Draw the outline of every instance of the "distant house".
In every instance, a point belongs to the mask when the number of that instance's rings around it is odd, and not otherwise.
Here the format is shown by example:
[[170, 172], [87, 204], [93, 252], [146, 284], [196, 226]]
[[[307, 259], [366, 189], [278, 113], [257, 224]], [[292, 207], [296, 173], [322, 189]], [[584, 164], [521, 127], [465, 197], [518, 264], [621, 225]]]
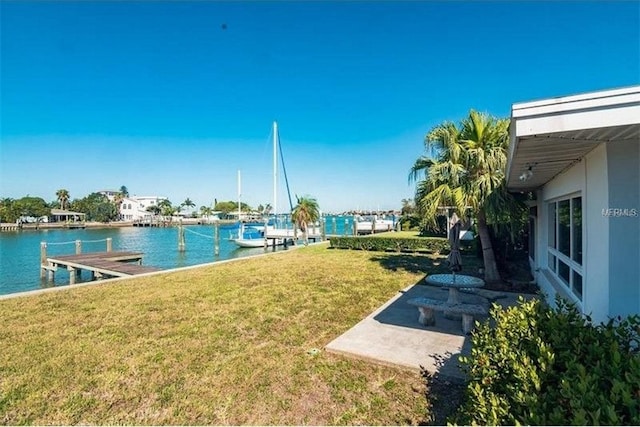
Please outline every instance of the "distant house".
[[59, 222], [84, 222], [86, 218], [86, 214], [84, 213], [71, 211], [67, 210], [57, 209], [53, 208], [51, 211], [48, 222], [56, 223]]
[[511, 191], [534, 191], [537, 199], [530, 206], [530, 241], [529, 254], [531, 267], [541, 289], [552, 304], [557, 294], [573, 302], [596, 322], [604, 321], [611, 317], [640, 314], [640, 86], [514, 104], [512, 108], [506, 184]]
[[151, 206], [158, 205], [162, 200], [166, 199], [165, 197], [153, 196], [130, 196], [122, 199], [119, 212], [121, 220], [131, 221], [140, 220], [151, 217], [153, 215], [147, 209]]
[[101, 194], [107, 197], [110, 202], [113, 202], [118, 194], [119, 194], [119, 191], [115, 190], [101, 190], [97, 192], [97, 193]]

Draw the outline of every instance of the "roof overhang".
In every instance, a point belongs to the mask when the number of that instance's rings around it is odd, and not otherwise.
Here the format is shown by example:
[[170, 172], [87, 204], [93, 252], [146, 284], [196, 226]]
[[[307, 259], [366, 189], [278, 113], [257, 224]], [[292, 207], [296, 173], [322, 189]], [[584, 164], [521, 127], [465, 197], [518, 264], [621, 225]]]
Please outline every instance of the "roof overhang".
[[[508, 189], [512, 191], [530, 191], [539, 188], [579, 161], [588, 153], [600, 144], [628, 140], [640, 140], [640, 86], [631, 87], [537, 101], [513, 104], [511, 113], [510, 140], [506, 173]], [[532, 173], [525, 177], [529, 169]]]

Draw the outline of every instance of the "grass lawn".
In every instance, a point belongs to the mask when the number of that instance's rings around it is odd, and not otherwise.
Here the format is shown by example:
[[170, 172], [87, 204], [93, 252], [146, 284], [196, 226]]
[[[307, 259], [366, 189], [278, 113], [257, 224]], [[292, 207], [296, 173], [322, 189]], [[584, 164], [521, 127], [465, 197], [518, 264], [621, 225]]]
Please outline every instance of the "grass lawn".
[[418, 373], [378, 365], [320, 351], [323, 347], [408, 285], [418, 282], [434, 265], [434, 259], [423, 255], [331, 250], [322, 244], [262, 257], [154, 276], [0, 301], [0, 424], [295, 424], [416, 424], [425, 420], [425, 386]]

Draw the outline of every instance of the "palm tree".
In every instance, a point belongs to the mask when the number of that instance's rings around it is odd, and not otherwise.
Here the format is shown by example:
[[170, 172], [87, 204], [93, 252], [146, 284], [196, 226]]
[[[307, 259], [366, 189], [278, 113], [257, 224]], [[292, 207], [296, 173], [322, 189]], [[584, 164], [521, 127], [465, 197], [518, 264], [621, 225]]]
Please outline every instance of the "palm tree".
[[411, 215], [414, 211], [414, 204], [413, 199], [402, 199], [401, 201], [402, 205], [401, 210], [401, 215], [407, 215], [405, 216]]
[[197, 205], [187, 197], [183, 203], [180, 205], [183, 207], [194, 207]]
[[292, 220], [296, 225], [299, 228], [303, 231], [305, 245], [308, 245], [308, 224], [318, 221], [320, 214], [318, 202], [315, 199], [308, 196], [302, 197], [298, 197], [296, 194], [297, 203], [292, 212]]
[[158, 205], [151, 205], [146, 208], [146, 211], [151, 213], [155, 216], [160, 214], [161, 212], [161, 207]]
[[70, 196], [68, 190], [64, 189], [59, 189], [56, 193], [57, 199], [60, 203], [60, 207], [63, 211], [65, 209]]
[[173, 216], [176, 212], [176, 209], [168, 199], [163, 199], [158, 202], [157, 206], [159, 206], [161, 210], [161, 213], [165, 218], [166, 221], [166, 217], [169, 217], [169, 222], [172, 222], [173, 218]]
[[509, 197], [504, 187], [505, 178], [506, 154], [509, 142], [508, 133], [509, 119], [499, 119], [472, 110], [467, 118], [463, 119], [458, 128], [453, 122], [446, 122], [435, 127], [425, 137], [425, 145], [431, 155], [419, 157], [410, 171], [410, 181], [417, 180], [424, 172], [424, 178], [418, 182], [416, 192], [416, 204], [425, 217], [435, 223], [438, 207], [453, 206], [460, 217], [465, 217], [469, 209], [477, 219], [477, 228], [483, 252], [485, 271], [485, 281], [490, 282], [499, 282], [500, 278], [489, 233], [487, 216], [508, 208]]
[[202, 205], [200, 208], [201, 217], [209, 219], [213, 212], [213, 209], [210, 207]]

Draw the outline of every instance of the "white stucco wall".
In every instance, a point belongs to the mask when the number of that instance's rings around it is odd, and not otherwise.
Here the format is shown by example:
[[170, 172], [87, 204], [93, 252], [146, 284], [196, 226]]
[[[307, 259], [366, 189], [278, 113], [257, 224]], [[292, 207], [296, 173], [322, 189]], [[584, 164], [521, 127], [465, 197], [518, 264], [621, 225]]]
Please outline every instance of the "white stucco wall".
[[601, 207], [607, 205], [609, 197], [608, 190], [608, 177], [606, 145], [602, 144], [585, 157], [585, 194], [583, 198], [583, 238], [584, 254], [583, 258], [584, 274], [583, 280], [584, 298], [583, 308], [585, 313], [590, 314], [595, 322], [607, 321], [609, 307], [609, 244], [608, 219], [601, 214]]
[[[630, 87], [516, 104], [512, 106], [508, 173], [511, 189], [522, 188], [517, 175], [509, 173], [514, 165], [533, 164], [556, 161], [573, 155], [581, 161], [549, 181], [541, 188], [536, 188], [546, 177], [530, 185], [537, 190], [537, 209], [534, 272], [541, 289], [552, 303], [557, 293], [574, 302], [579, 300], [548, 267], [548, 251], [549, 223], [547, 203], [580, 195], [582, 203], [582, 264], [559, 253], [560, 257], [575, 272], [582, 275], [582, 295], [579, 307], [596, 322], [606, 321], [611, 317], [640, 313], [640, 201], [640, 141], [637, 136], [640, 123], [640, 86]], [[542, 149], [533, 151], [527, 144], [528, 137], [537, 138], [548, 135], [549, 153]], [[573, 146], [572, 137], [581, 142], [579, 146]]]
[[558, 280], [548, 268], [548, 239], [549, 233], [548, 208], [547, 203], [558, 199], [574, 196], [581, 195], [585, 205], [585, 158], [583, 160], [561, 174], [545, 185], [538, 194], [538, 237], [539, 244], [536, 250], [538, 255], [537, 260], [539, 271], [537, 275], [538, 284], [543, 292], [547, 297], [547, 301], [553, 306], [555, 295], [559, 294], [566, 299], [575, 303], [584, 310], [584, 303], [585, 287], [583, 281], [583, 301], [581, 301]]
[[[609, 197], [608, 192], [606, 145], [601, 144], [570, 169], [553, 179], [538, 192], [538, 209], [536, 245], [536, 266], [539, 270], [536, 275], [540, 288], [547, 296], [548, 302], [552, 304], [557, 293], [565, 298], [578, 304], [586, 314], [590, 314], [595, 322], [606, 321], [609, 310], [609, 290], [608, 286], [609, 274], [609, 244], [608, 219], [601, 214], [602, 206], [607, 206]], [[583, 296], [581, 301], [548, 271], [548, 217], [547, 202], [578, 195], [582, 196], [583, 234]]]
[[607, 143], [608, 185], [608, 204], [601, 207], [607, 211], [599, 213], [606, 218], [608, 223], [609, 249], [608, 257], [609, 275], [608, 279], [609, 289], [609, 314], [613, 316], [626, 316], [640, 313], [640, 140], [635, 139]]

